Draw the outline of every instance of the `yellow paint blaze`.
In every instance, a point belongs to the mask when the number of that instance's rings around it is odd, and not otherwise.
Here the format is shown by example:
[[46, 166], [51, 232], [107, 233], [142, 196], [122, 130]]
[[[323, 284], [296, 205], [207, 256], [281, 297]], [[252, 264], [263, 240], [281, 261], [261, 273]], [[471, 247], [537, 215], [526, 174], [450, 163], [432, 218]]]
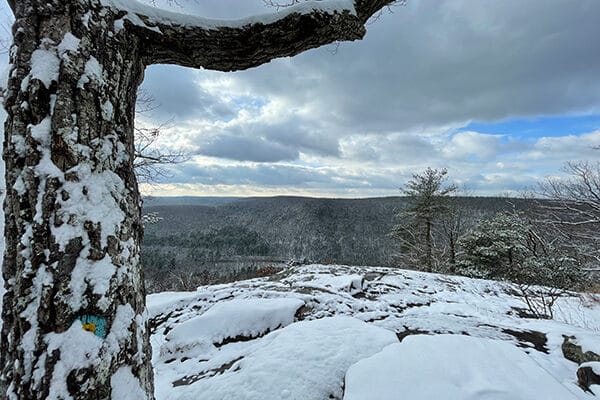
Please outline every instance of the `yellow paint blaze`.
[[88, 324], [83, 324], [83, 329], [90, 332], [95, 334], [96, 330], [96, 324], [94, 323], [86, 323]]

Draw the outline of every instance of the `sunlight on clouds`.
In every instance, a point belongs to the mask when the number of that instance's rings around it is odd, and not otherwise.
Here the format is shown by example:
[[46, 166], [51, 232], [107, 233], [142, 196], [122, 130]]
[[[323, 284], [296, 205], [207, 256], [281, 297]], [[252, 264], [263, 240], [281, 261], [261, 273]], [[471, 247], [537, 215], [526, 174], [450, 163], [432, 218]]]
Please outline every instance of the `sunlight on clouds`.
[[249, 197], [296, 196], [331, 198], [353, 198], [368, 197], [395, 196], [399, 194], [394, 190], [380, 190], [332, 189], [328, 190], [318, 189], [303, 189], [292, 186], [275, 188], [269, 187], [246, 185], [214, 185], [192, 184], [166, 184], [150, 185], [144, 184], [139, 188], [145, 196], [196, 196]]
[[476, 132], [469, 131], [465, 132], [459, 132], [452, 136], [448, 144], [444, 146], [442, 151], [447, 158], [453, 159], [458, 159], [470, 157], [480, 160], [489, 160], [496, 157], [500, 149], [500, 141], [502, 137], [498, 135], [493, 135], [483, 134]]

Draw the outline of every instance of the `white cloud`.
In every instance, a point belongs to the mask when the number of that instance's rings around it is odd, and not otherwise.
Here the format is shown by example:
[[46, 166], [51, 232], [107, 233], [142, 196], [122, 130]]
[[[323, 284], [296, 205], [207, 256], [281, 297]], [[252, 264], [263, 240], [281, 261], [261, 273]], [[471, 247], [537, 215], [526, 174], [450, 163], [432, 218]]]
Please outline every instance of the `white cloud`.
[[444, 147], [443, 152], [446, 157], [452, 159], [465, 159], [485, 161], [489, 161], [497, 156], [498, 151], [500, 150], [502, 137], [497, 135], [482, 134], [477, 132], [469, 131], [455, 133], [451, 138], [448, 144]]

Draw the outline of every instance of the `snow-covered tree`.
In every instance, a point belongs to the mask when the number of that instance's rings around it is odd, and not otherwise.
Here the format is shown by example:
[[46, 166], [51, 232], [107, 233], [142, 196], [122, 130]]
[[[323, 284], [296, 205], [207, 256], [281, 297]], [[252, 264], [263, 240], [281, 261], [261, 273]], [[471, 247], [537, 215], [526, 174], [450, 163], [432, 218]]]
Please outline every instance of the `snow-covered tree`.
[[403, 250], [409, 258], [413, 258], [424, 265], [427, 271], [433, 271], [435, 262], [435, 253], [434, 226], [435, 220], [449, 210], [449, 196], [457, 192], [457, 187], [453, 184], [448, 184], [447, 170], [427, 168], [422, 174], [413, 174], [412, 179], [403, 187], [403, 192], [408, 198], [408, 205], [400, 216], [401, 221], [394, 231], [393, 235], [400, 240]]
[[504, 280], [514, 283], [517, 290], [526, 303], [531, 313], [538, 317], [551, 317], [554, 303], [564, 290], [577, 288], [581, 282], [582, 276], [580, 267], [576, 260], [561, 249], [545, 239], [535, 226], [524, 216], [520, 214], [500, 213], [488, 220], [484, 220], [460, 241], [464, 256], [459, 267], [463, 274], [480, 278]]
[[528, 223], [516, 215], [504, 213], [500, 213], [491, 219], [483, 220], [468, 234], [461, 241], [461, 246], [464, 252], [464, 258], [461, 262], [461, 269], [469, 275], [491, 279], [504, 279], [513, 280], [518, 273], [523, 269], [524, 262], [529, 254], [529, 227]]
[[2, 311], [3, 325], [0, 348], [0, 392], [10, 399], [152, 399], [153, 389], [143, 283], [139, 259], [142, 230], [140, 196], [134, 170], [134, 122], [136, 95], [147, 65], [164, 63], [223, 71], [242, 70], [260, 65], [278, 57], [290, 56], [338, 40], [360, 40], [365, 34], [366, 21], [393, 0], [330, 0], [302, 3], [267, 16], [233, 21], [218, 21], [164, 11], [130, 0], [8, 0], [15, 17], [5, 104], [8, 116], [5, 126], [6, 198], [6, 247], [3, 270], [7, 290]]

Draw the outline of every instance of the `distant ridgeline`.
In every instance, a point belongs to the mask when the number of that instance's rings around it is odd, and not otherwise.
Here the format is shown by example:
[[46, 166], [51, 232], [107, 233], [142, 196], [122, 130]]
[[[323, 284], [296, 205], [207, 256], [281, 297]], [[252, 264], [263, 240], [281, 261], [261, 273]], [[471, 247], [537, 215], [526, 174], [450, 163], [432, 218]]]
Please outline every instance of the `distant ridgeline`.
[[[159, 223], [146, 226], [142, 254], [142, 259], [147, 279], [163, 281], [170, 275], [181, 281], [177, 289], [193, 289], [194, 285], [255, 276], [255, 270], [281, 264], [290, 259], [307, 259], [314, 262], [359, 265], [394, 266], [400, 250], [397, 243], [389, 234], [398, 221], [397, 216], [407, 202], [404, 198], [396, 197], [361, 199], [325, 199], [290, 197], [252, 198], [186, 198], [151, 198], [145, 200], [144, 213], [158, 213], [162, 219]], [[461, 198], [460, 205], [479, 213], [491, 214], [517, 206], [526, 208], [527, 201], [502, 198]], [[156, 287], [150, 282], [150, 291], [174, 289], [171, 285]], [[184, 282], [194, 280], [192, 287], [186, 288]]]

